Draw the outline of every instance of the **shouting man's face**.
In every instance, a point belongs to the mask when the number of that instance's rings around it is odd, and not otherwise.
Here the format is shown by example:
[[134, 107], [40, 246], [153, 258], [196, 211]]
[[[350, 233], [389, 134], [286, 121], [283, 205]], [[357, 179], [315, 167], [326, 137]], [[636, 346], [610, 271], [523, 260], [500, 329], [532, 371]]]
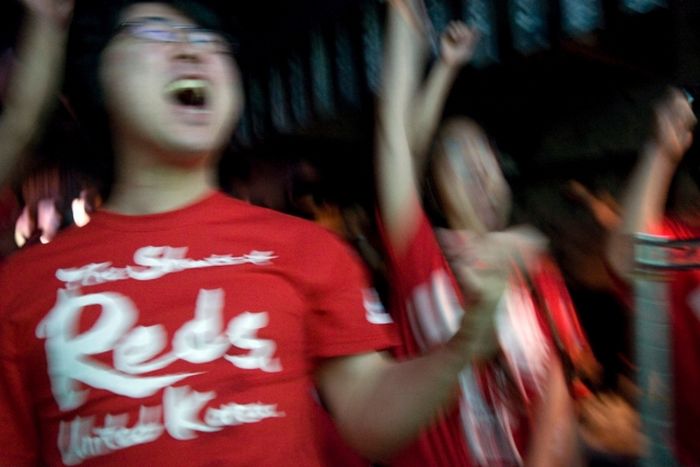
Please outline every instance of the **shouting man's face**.
[[99, 75], [112, 130], [113, 141], [117, 150], [138, 147], [172, 164], [185, 165], [197, 164], [219, 150], [229, 138], [241, 112], [243, 98], [238, 71], [230, 51], [230, 45], [218, 32], [202, 29], [181, 12], [165, 4], [153, 3], [137, 3], [124, 10], [117, 33], [102, 54]]

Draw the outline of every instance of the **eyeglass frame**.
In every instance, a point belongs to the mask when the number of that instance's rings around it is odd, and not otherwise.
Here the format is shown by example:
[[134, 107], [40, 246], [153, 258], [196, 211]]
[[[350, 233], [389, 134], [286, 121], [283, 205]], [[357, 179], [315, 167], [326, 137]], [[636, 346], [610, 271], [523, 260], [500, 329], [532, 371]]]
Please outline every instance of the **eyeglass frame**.
[[[158, 17], [145, 17], [134, 20], [125, 21], [117, 25], [114, 34], [115, 36], [123, 32], [125, 32], [134, 38], [150, 42], [167, 44], [186, 43], [196, 47], [206, 48], [211, 47], [214, 52], [220, 53], [224, 53], [233, 55], [238, 49], [238, 45], [230, 35], [220, 31], [196, 25], [182, 24], [177, 24], [166, 18]], [[154, 37], [154, 35], [144, 34], [144, 31], [139, 32], [137, 28], [148, 24], [160, 24], [164, 26], [163, 30], [158, 32], [170, 32], [174, 35], [170, 38]], [[206, 34], [215, 39], [210, 41], [197, 41], [192, 39], [193, 34]]]

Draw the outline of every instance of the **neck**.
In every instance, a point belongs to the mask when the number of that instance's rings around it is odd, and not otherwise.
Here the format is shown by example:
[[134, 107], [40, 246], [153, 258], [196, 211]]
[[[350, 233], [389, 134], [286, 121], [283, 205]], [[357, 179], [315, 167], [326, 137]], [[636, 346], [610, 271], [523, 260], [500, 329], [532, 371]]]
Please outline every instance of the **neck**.
[[128, 215], [140, 215], [160, 213], [177, 209], [200, 199], [216, 187], [213, 168], [209, 162], [210, 157], [202, 157], [196, 164], [186, 165], [170, 164], [156, 157], [123, 157], [118, 153], [116, 158], [119, 162], [117, 176], [109, 200], [104, 204], [105, 209]]

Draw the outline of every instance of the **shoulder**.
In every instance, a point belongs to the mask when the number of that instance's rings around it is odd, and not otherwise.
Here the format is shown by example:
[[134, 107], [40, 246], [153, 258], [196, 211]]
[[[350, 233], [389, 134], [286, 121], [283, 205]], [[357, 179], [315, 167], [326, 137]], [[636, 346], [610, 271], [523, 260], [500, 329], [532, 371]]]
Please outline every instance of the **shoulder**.
[[290, 259], [290, 263], [306, 271], [313, 270], [331, 273], [333, 268], [353, 267], [347, 263], [362, 263], [357, 254], [341, 236], [312, 221], [263, 207], [255, 206], [243, 201], [222, 195], [221, 202], [228, 207], [229, 216], [222, 216], [221, 221], [240, 231], [244, 231], [255, 237], [257, 243], [266, 245]]
[[35, 268], [42, 265], [50, 257], [63, 251], [67, 251], [77, 247], [80, 242], [89, 242], [90, 236], [85, 234], [80, 228], [74, 227], [70, 227], [60, 232], [50, 243], [44, 244], [39, 243], [32, 245], [26, 246], [10, 255], [6, 259], [0, 266], [1, 272], [22, 270], [26, 267]]
[[237, 199], [231, 198], [222, 201], [235, 211], [238, 218], [238, 223], [246, 224], [252, 228], [259, 228], [258, 234], [262, 236], [272, 236], [287, 240], [294, 240], [299, 244], [305, 246], [318, 243], [328, 246], [337, 245], [344, 245], [342, 238], [338, 235], [312, 221], [263, 207], [253, 205]]

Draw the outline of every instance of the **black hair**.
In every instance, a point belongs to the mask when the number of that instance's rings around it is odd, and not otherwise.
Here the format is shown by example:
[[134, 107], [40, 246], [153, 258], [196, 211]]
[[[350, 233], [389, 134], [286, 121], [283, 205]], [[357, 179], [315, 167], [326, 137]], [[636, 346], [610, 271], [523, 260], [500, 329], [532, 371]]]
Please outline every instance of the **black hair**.
[[[99, 67], [102, 53], [117, 31], [120, 24], [120, 18], [126, 8], [134, 4], [151, 2], [143, 0], [78, 0], [76, 4], [68, 41], [64, 91], [81, 126], [91, 156], [85, 162], [85, 171], [100, 182], [100, 194], [106, 199], [109, 194], [114, 176], [114, 158], [109, 128], [108, 116], [105, 108], [103, 92], [99, 78]], [[212, 9], [202, 2], [191, 0], [156, 0], [152, 3], [169, 5], [182, 13], [199, 26], [221, 32], [225, 30], [224, 26]]]
[[[66, 90], [78, 112], [82, 110], [80, 104], [87, 99], [95, 99], [101, 103], [100, 90], [97, 71], [102, 52], [117, 31], [123, 11], [129, 6], [140, 3], [150, 3], [143, 0], [83, 0], [76, 5], [68, 42]], [[216, 14], [201, 2], [190, 0], [158, 0], [153, 3], [170, 5], [200, 26], [224, 33], [224, 28]]]
[[447, 215], [443, 209], [438, 187], [439, 185], [435, 175], [435, 166], [436, 162], [435, 151], [435, 142], [431, 148], [431, 155], [426, 164], [426, 170], [425, 175], [422, 181], [422, 200], [425, 212], [432, 226], [439, 228], [451, 228], [448, 220]]

